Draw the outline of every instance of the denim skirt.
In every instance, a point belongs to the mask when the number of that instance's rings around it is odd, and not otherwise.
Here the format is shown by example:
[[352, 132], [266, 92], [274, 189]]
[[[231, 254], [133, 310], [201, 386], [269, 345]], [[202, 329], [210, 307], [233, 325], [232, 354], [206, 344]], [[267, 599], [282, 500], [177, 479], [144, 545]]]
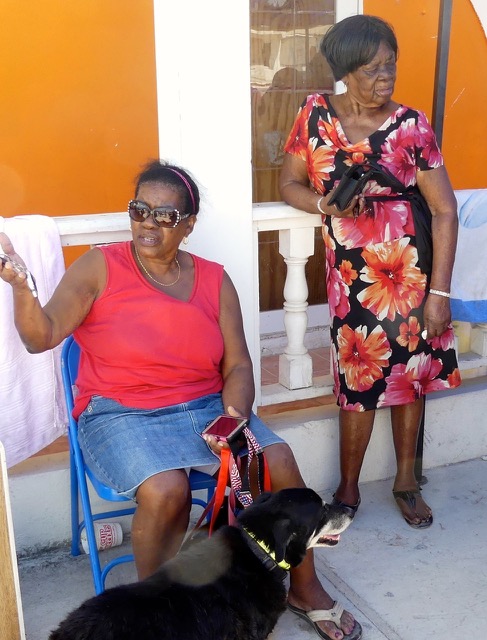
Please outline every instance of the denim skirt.
[[[146, 479], [162, 471], [208, 467], [205, 471], [213, 473], [219, 466], [219, 458], [211, 451], [201, 435], [207, 423], [224, 412], [220, 392], [184, 403], [158, 409], [142, 409], [126, 407], [113, 400], [95, 395], [78, 419], [78, 438], [87, 466], [96, 477], [122, 495], [134, 499], [138, 488]], [[284, 442], [261, 421], [253, 412], [250, 418], [250, 429], [262, 447]]]

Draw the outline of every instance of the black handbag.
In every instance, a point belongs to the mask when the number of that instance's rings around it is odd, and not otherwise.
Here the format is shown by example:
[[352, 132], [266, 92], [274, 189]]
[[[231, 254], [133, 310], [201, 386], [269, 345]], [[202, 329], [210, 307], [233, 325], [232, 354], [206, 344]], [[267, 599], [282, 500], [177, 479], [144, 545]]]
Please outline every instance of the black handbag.
[[362, 192], [366, 184], [373, 176], [375, 170], [360, 164], [354, 164], [347, 168], [333, 194], [327, 204], [336, 206], [338, 210], [343, 211], [349, 207], [353, 197]]

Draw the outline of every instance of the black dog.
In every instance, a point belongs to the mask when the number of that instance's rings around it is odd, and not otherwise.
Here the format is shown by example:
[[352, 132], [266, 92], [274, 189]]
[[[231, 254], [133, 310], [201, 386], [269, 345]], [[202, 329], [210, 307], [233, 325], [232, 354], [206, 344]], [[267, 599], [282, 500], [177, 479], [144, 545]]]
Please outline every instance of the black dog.
[[50, 636], [50, 640], [264, 640], [272, 630], [286, 605], [286, 589], [283, 582], [289, 568], [299, 565], [310, 547], [334, 546], [352, 520], [342, 507], [326, 505], [313, 490], [302, 488], [261, 494], [254, 503], [239, 515], [237, 527], [224, 526], [210, 537], [196, 542], [167, 562], [152, 576], [140, 582], [112, 588], [88, 600], [68, 616]]

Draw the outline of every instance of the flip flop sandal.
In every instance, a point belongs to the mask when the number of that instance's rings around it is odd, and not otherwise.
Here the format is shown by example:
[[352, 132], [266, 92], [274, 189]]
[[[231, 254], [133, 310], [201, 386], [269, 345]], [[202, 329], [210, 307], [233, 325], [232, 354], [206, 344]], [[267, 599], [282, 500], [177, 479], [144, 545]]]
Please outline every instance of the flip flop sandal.
[[[332, 640], [334, 639], [318, 626], [317, 622], [331, 620], [339, 629], [340, 620], [344, 609], [342, 605], [335, 601], [332, 609], [322, 610], [313, 610], [307, 611], [294, 606], [288, 603], [287, 608], [294, 613], [308, 622], [319, 636], [325, 640]], [[344, 634], [343, 640], [359, 640], [362, 636], [362, 627], [356, 620], [353, 630], [347, 635]]]
[[355, 505], [350, 505], [341, 501], [333, 495], [333, 499], [331, 505], [340, 507], [344, 508], [347, 514], [353, 519], [361, 503], [361, 499], [360, 497]]
[[[393, 496], [400, 509], [399, 500], [402, 500], [412, 511], [416, 511], [416, 499], [420, 494], [420, 488], [415, 490], [397, 491], [393, 490]], [[433, 514], [417, 523], [409, 519], [402, 513], [404, 519], [407, 523], [410, 526], [417, 529], [428, 528], [433, 522]], [[420, 517], [417, 513], [418, 517]]]

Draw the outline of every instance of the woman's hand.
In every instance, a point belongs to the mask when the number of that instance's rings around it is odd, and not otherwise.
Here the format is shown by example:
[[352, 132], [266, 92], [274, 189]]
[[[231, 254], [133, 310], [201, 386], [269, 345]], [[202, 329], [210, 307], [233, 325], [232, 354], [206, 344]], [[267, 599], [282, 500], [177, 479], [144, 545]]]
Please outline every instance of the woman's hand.
[[0, 257], [0, 277], [6, 282], [13, 285], [17, 283], [17, 284], [26, 280], [26, 273], [15, 267], [15, 265], [19, 265], [23, 269], [27, 270], [23, 259], [16, 253], [13, 245], [9, 237], [4, 233], [0, 231], [0, 244], [1, 248]]
[[429, 294], [426, 301], [424, 309], [424, 329], [426, 332], [426, 339], [432, 339], [443, 334], [449, 326], [451, 322], [451, 311], [449, 298], [444, 297], [433, 294]]
[[365, 200], [362, 194], [358, 194], [353, 197], [348, 208], [342, 211], [338, 209], [335, 204], [329, 205], [327, 204], [335, 192], [337, 187], [334, 187], [329, 193], [325, 203], [327, 208], [326, 213], [334, 217], [343, 218], [354, 218], [354, 220], [361, 214], [365, 206]]
[[[227, 442], [219, 439], [213, 435], [204, 434], [203, 438], [210, 448], [214, 454], [220, 456], [221, 452], [223, 448], [229, 449], [230, 448]], [[227, 414], [236, 417], [243, 418], [245, 417], [232, 406], [228, 406], [227, 410]]]
[[203, 434], [203, 438], [211, 450], [215, 455], [220, 456], [222, 448], [229, 448], [229, 444], [219, 439], [213, 435], [209, 435]]

